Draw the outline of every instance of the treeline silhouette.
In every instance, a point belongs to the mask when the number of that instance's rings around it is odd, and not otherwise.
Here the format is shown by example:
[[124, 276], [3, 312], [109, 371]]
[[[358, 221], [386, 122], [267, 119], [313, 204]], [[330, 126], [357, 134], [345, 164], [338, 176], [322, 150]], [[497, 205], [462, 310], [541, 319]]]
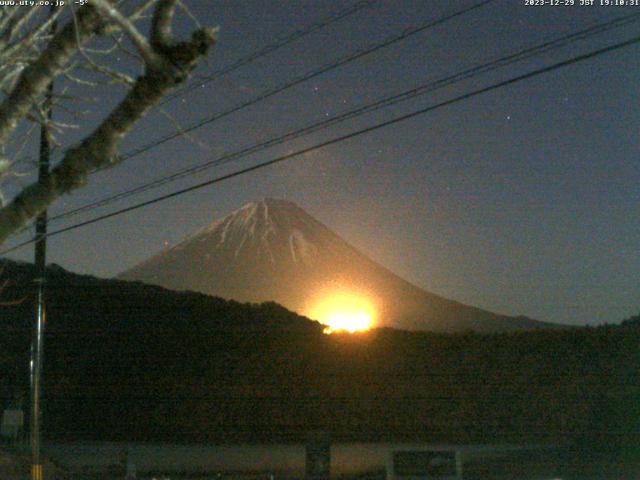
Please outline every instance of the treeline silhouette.
[[[322, 326], [272, 303], [249, 305], [189, 292], [175, 292], [147, 285], [76, 275], [54, 266], [48, 271], [44, 382], [44, 435], [51, 440], [104, 440], [192, 442], [278, 442], [304, 439], [309, 430], [327, 430], [335, 440], [415, 440], [435, 442], [551, 442], [584, 445], [632, 454], [640, 439], [640, 316], [615, 326], [556, 329], [493, 335], [468, 333], [451, 335], [380, 329], [361, 334], [323, 335]], [[33, 266], [5, 261], [3, 275], [9, 282], [1, 295], [6, 304], [0, 308], [0, 397], [7, 400], [17, 391], [28, 392], [29, 344], [34, 312]]]

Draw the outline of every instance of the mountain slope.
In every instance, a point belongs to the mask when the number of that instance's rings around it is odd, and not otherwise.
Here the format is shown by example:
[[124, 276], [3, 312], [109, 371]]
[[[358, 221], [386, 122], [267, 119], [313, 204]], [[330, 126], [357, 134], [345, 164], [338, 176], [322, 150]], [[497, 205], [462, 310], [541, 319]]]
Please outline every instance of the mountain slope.
[[242, 301], [257, 302], [272, 300], [302, 314], [308, 314], [321, 296], [333, 292], [348, 292], [366, 297], [374, 304], [379, 324], [404, 329], [451, 332], [469, 330], [492, 332], [535, 328], [546, 325], [524, 317], [508, 317], [452, 301], [420, 289], [368, 258], [295, 204], [284, 200], [266, 199], [247, 205], [205, 228], [174, 247], [160, 253], [120, 275], [120, 279], [141, 281], [177, 290], [192, 290]]

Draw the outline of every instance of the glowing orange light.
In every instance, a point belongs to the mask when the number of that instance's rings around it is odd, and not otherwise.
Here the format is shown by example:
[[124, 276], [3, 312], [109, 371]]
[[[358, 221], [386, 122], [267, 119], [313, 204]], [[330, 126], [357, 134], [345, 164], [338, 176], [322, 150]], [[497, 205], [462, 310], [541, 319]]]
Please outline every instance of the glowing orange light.
[[345, 293], [334, 293], [323, 297], [307, 311], [307, 316], [318, 321], [326, 326], [324, 333], [331, 334], [329, 333], [344, 331], [352, 333], [370, 329], [374, 323], [375, 312], [372, 303], [363, 296], [355, 294]]

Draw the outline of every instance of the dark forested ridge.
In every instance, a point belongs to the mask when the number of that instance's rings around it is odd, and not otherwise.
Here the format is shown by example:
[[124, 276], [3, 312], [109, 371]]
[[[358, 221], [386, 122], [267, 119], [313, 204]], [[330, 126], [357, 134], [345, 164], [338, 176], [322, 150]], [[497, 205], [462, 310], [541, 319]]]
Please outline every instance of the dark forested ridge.
[[[380, 329], [360, 335], [323, 335], [322, 326], [274, 304], [248, 305], [192, 293], [178, 293], [157, 287], [77, 275], [52, 266], [48, 279], [48, 320], [45, 347], [44, 430], [51, 439], [132, 440], [185, 442], [280, 441], [302, 438], [308, 430], [325, 429], [340, 439], [415, 439], [434, 441], [565, 441], [619, 448], [640, 441], [640, 324], [632, 319], [622, 325], [486, 335], [470, 334], [451, 335]], [[16, 388], [27, 391], [30, 324], [33, 318], [32, 266], [5, 261], [3, 275], [10, 282], [1, 295], [6, 301], [24, 298], [23, 303], [0, 306], [0, 398], [7, 399]]]

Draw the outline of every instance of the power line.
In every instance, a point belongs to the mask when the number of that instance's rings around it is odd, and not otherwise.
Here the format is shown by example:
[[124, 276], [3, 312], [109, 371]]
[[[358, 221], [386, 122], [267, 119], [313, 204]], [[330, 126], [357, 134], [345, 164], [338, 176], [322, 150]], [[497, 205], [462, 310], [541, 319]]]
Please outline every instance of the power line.
[[[465, 8], [448, 14], [415, 27], [406, 28], [401, 34], [389, 37], [381, 42], [341, 58], [316, 70], [307, 73], [289, 82], [270, 90], [266, 91], [254, 98], [213, 116], [201, 120], [187, 128], [161, 138], [127, 153], [120, 157], [119, 162], [132, 158], [160, 145], [222, 118], [241, 110], [286, 90], [325, 73], [406, 39], [418, 33], [441, 24], [487, 5], [496, 0], [484, 0]], [[94, 170], [92, 174], [111, 168], [113, 164]], [[52, 220], [64, 216], [69, 216], [66, 212], [48, 220]]]
[[[166, 142], [185, 135], [185, 134], [267, 99], [275, 95], [330, 71], [406, 39], [425, 30], [429, 29], [482, 7], [496, 0], [484, 0], [469, 7], [454, 12], [422, 24], [416, 27], [405, 29], [401, 34], [392, 36], [381, 42], [336, 60], [316, 70], [308, 72], [293, 80], [266, 91], [251, 99], [215, 115], [203, 119], [190, 126], [156, 140], [124, 154], [120, 157], [120, 161], [126, 160], [150, 150]], [[112, 165], [95, 170], [94, 173], [110, 168]]]
[[[640, 36], [632, 39], [592, 51], [516, 77], [490, 85], [436, 104], [394, 118], [314, 145], [228, 174], [143, 202], [66, 227], [48, 233], [47, 237], [54, 236], [144, 207], [242, 175], [302, 155], [390, 126], [482, 94], [510, 85], [586, 60], [639, 43]], [[0, 252], [1, 256], [27, 245], [33, 243], [32, 239]]]
[[286, 36], [265, 47], [237, 60], [231, 64], [214, 72], [207, 76], [197, 83], [190, 86], [186, 86], [166, 96], [157, 106], [159, 107], [180, 96], [185, 95], [198, 88], [238, 69], [263, 57], [264, 57], [293, 42], [333, 24], [375, 4], [378, 0], [361, 0], [354, 4], [336, 12], [317, 22], [305, 28], [297, 30]]
[[289, 35], [276, 41], [265, 47], [237, 60], [228, 66], [220, 69], [204, 77], [196, 83], [178, 90], [167, 96], [158, 106], [164, 105], [173, 99], [191, 92], [221, 77], [274, 52], [283, 47], [295, 41], [352, 15], [364, 9], [373, 5], [377, 0], [365, 0], [356, 3], [327, 17], [324, 19], [311, 25], [306, 28], [295, 31]]
[[494, 70], [516, 62], [560, 48], [579, 40], [640, 20], [640, 12], [608, 21], [585, 29], [520, 51], [484, 64], [478, 65], [455, 74], [419, 86], [395, 95], [383, 98], [375, 102], [284, 134], [205, 162], [199, 165], [183, 169], [174, 173], [117, 194], [106, 197], [96, 201], [51, 217], [50, 221], [73, 216], [149, 190], [171, 182], [238, 159], [274, 146], [326, 128], [349, 119], [355, 118], [401, 102]]

